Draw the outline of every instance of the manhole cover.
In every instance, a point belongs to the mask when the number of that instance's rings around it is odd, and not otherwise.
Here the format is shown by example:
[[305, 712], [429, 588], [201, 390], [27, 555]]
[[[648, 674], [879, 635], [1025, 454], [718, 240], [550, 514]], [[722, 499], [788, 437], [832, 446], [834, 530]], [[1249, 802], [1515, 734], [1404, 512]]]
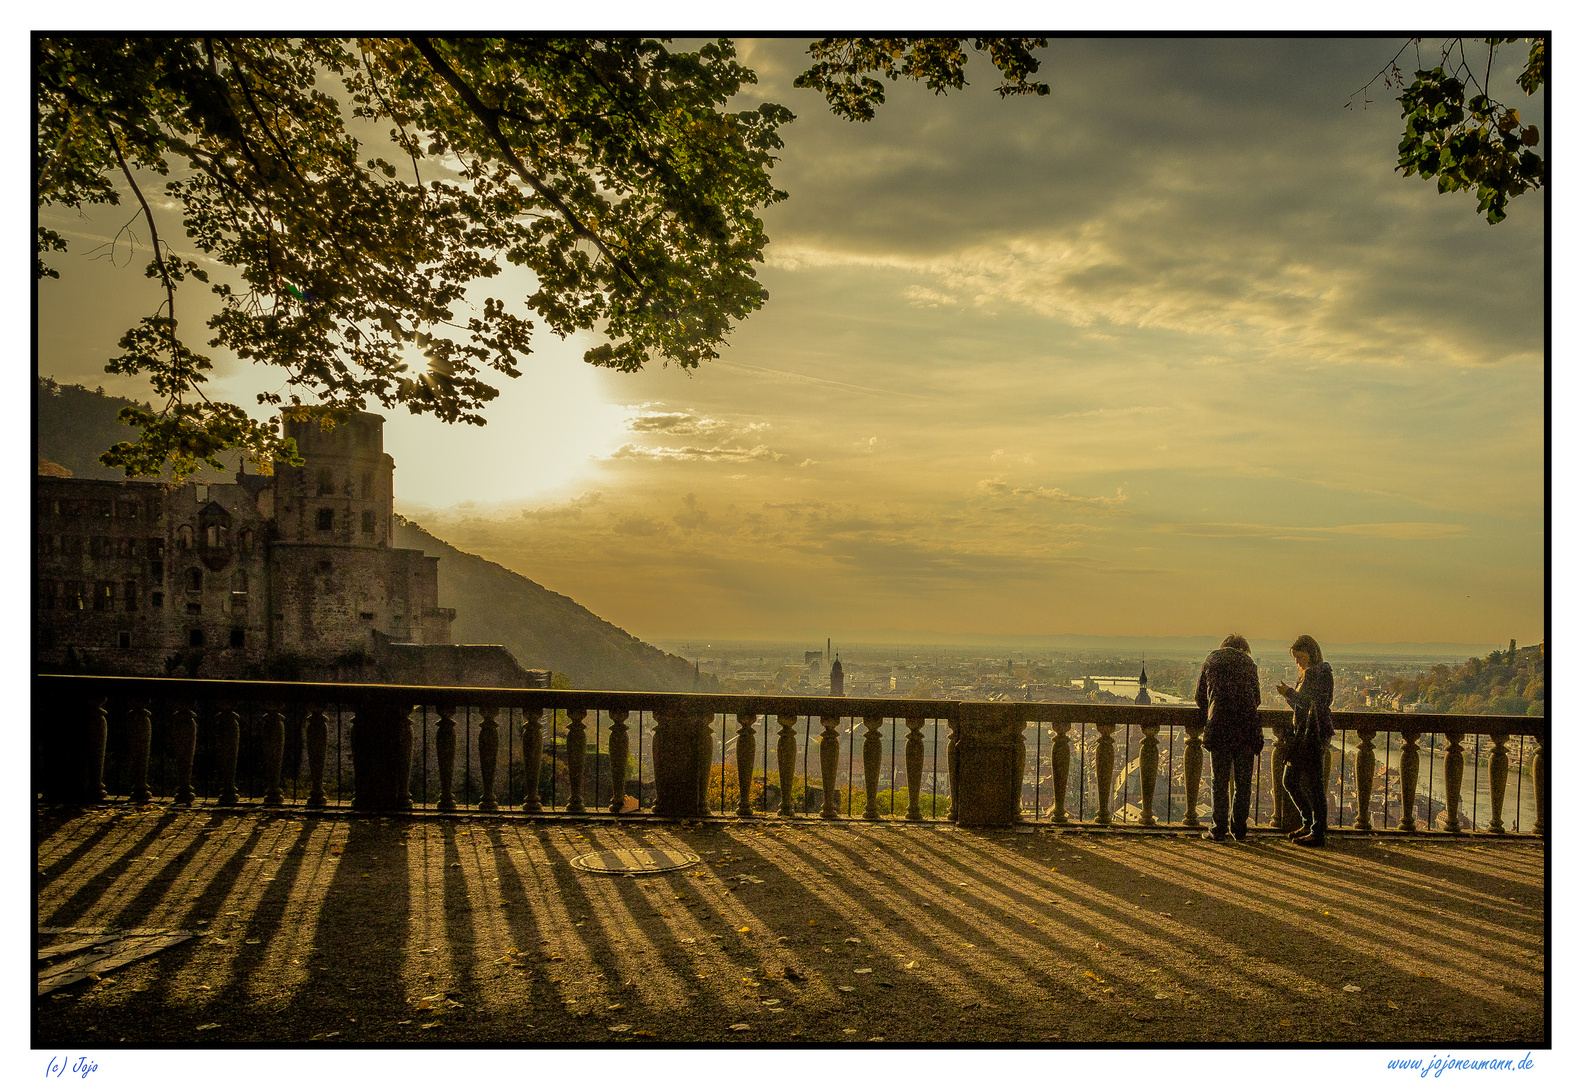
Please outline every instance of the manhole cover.
[[699, 862], [699, 856], [693, 852], [664, 848], [640, 848], [598, 851], [577, 857], [570, 862], [576, 868], [596, 873], [629, 874], [658, 873], [682, 868]]

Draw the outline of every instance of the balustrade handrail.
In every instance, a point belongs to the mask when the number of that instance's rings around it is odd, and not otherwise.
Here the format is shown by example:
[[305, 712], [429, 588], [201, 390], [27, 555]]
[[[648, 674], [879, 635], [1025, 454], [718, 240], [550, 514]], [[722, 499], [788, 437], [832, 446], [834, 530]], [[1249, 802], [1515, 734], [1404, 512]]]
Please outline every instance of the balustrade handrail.
[[[347, 791], [342, 764], [352, 772], [353, 809], [410, 809], [415, 783], [429, 802], [428, 763], [434, 763], [442, 812], [470, 802], [475, 750], [481, 810], [497, 810], [495, 777], [503, 749], [509, 772], [520, 721], [521, 810], [541, 813], [540, 785], [548, 764], [550, 808], [563, 766], [569, 812], [583, 812], [586, 780], [596, 802], [606, 779], [614, 814], [630, 810], [627, 771], [635, 756], [638, 803], [650, 791], [653, 813], [677, 818], [706, 813], [712, 784], [725, 811], [729, 725], [718, 727], [720, 716], [735, 716], [737, 813], [749, 817], [756, 798], [766, 813], [773, 779], [781, 816], [797, 816], [791, 800], [799, 780], [804, 809], [837, 819], [837, 794], [853, 814], [860, 755], [864, 818], [876, 820], [882, 763], [889, 758], [892, 815], [904, 745], [906, 817], [921, 821], [920, 798], [937, 817], [941, 765], [948, 783], [949, 820], [976, 825], [1018, 822], [1030, 796], [1035, 814], [1043, 813], [1042, 783], [1048, 782], [1052, 823], [1083, 821], [1091, 764], [1093, 823], [1107, 826], [1136, 779], [1138, 804], [1127, 819], [1152, 826], [1160, 765], [1165, 765], [1166, 823], [1170, 824], [1178, 747], [1185, 828], [1197, 827], [1204, 758], [1202, 713], [1193, 706], [367, 684], [64, 675], [34, 676], [34, 762], [42, 793], [61, 802], [104, 799], [107, 738], [112, 729], [131, 800], [150, 800], [155, 703], [160, 704], [177, 804], [194, 802], [194, 767], [200, 757], [221, 806], [239, 803], [243, 762], [265, 805], [285, 805], [305, 752], [313, 788], [304, 805], [321, 808]], [[1549, 718], [1415, 713], [1336, 712], [1340, 790], [1332, 807], [1340, 825], [1371, 832], [1377, 815], [1389, 826], [1393, 787], [1402, 831], [1415, 832], [1420, 815], [1418, 778], [1428, 783], [1427, 818], [1433, 828], [1438, 776], [1447, 833], [1463, 831], [1463, 781], [1469, 757], [1473, 773], [1470, 828], [1478, 829], [1479, 769], [1487, 737], [1487, 832], [1503, 833], [1502, 807], [1514, 760], [1519, 826], [1522, 771], [1531, 771], [1532, 831], [1545, 832]], [[1291, 710], [1260, 709], [1263, 726], [1273, 731], [1268, 777], [1275, 804], [1270, 824], [1283, 828], [1296, 812], [1277, 784], [1289, 750]], [[933, 792], [923, 796], [923, 765], [932, 759]], [[1337, 752], [1334, 742], [1324, 766], [1326, 791]], [[609, 718], [607, 748], [600, 752], [600, 717]], [[1348, 753], [1355, 805], [1345, 803]], [[933, 721], [933, 752], [925, 750], [923, 728]], [[198, 754], [200, 711], [209, 741]], [[414, 748], [424, 765], [422, 778], [413, 775]], [[453, 791], [459, 763], [466, 790]], [[1030, 749], [1035, 783], [1026, 783]], [[881, 728], [891, 721], [888, 753]], [[430, 742], [430, 711], [439, 716]]]
[[[200, 701], [249, 700], [300, 704], [343, 703], [455, 705], [544, 708], [620, 708], [649, 711], [675, 705], [689, 706], [688, 712], [778, 714], [821, 716], [950, 719], [994, 718], [1025, 721], [1201, 727], [1202, 714], [1195, 706], [1143, 705], [1085, 702], [1021, 702], [954, 699], [698, 693], [690, 692], [467, 687], [446, 685], [370, 684], [39, 674], [40, 688], [79, 696], [138, 697]], [[1335, 711], [1332, 716], [1337, 730], [1428, 734], [1432, 732], [1543, 737], [1550, 731], [1548, 717], [1460, 714]], [[1265, 728], [1280, 728], [1292, 715], [1290, 708], [1260, 708]]]

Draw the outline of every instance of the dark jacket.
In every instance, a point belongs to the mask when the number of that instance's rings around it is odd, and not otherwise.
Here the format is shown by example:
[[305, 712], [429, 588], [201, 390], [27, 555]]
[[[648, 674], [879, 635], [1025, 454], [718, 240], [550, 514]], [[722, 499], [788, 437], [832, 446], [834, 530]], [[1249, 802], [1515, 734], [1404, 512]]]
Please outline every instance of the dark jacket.
[[1237, 649], [1222, 648], [1210, 654], [1205, 660], [1196, 689], [1196, 703], [1205, 715], [1204, 747], [1211, 751], [1243, 749], [1256, 753], [1262, 749], [1264, 739], [1257, 709], [1261, 701], [1258, 667], [1251, 657]]
[[1293, 736], [1299, 746], [1328, 744], [1334, 730], [1331, 709], [1334, 687], [1332, 668], [1326, 661], [1307, 669], [1294, 690], [1285, 696], [1294, 709]]

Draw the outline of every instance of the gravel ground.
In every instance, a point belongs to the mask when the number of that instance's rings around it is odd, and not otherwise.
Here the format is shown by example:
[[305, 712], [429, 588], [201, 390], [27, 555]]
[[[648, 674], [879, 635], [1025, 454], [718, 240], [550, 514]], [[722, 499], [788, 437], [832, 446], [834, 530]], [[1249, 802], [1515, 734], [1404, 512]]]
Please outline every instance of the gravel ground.
[[[1270, 836], [1219, 846], [1191, 836], [1039, 829], [957, 830], [951, 826], [720, 820], [695, 823], [535, 820], [498, 816], [389, 818], [114, 806], [85, 812], [39, 812], [35, 829], [39, 947], [70, 945], [98, 930], [112, 959], [126, 929], [189, 931], [193, 936], [36, 998], [34, 1048], [109, 1048], [123, 1045], [350, 1044], [983, 1044], [1468, 1044], [1545, 1042], [1545, 846], [1534, 842], [1345, 837], [1316, 852]], [[570, 860], [591, 852], [648, 848], [697, 854], [699, 862], [665, 874], [609, 875], [578, 871]]]

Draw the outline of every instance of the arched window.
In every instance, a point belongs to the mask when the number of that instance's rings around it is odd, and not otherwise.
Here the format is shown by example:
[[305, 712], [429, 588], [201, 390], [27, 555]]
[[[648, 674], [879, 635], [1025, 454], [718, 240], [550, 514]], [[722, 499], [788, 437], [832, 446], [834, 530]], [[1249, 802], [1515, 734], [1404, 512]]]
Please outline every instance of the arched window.
[[248, 577], [246, 571], [242, 570], [238, 570], [233, 574], [232, 591], [233, 594], [248, 594]]
[[193, 546], [194, 535], [191, 526], [183, 524], [177, 529], [177, 546], [182, 550], [191, 550]]
[[254, 535], [252, 530], [248, 529], [242, 531], [239, 537], [240, 541], [241, 550], [244, 554], [251, 553], [253, 546]]

